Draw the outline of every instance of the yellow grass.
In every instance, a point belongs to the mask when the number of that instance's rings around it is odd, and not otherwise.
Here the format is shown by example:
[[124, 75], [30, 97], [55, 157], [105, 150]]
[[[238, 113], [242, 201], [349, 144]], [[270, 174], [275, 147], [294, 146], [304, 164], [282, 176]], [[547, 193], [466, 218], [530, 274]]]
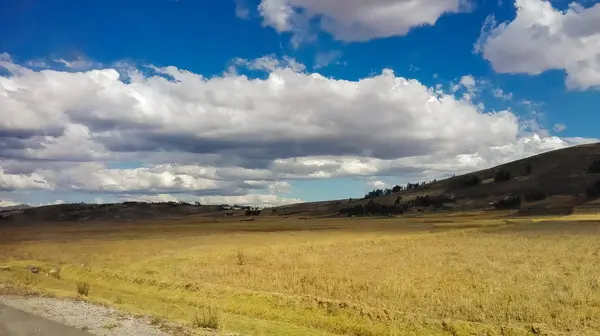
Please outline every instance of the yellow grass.
[[[600, 222], [566, 220], [546, 222], [481, 213], [450, 216], [434, 215], [387, 219], [310, 219], [261, 218], [254, 222], [230, 222], [187, 219], [165, 223], [63, 225], [52, 229], [28, 228], [5, 230], [0, 247], [0, 266], [9, 266], [10, 270], [0, 270], [0, 280], [23, 284], [40, 291], [60, 296], [77, 297], [77, 283], [89, 283], [89, 294], [81, 299], [110, 305], [125, 310], [192, 325], [207, 311], [215, 315], [220, 330], [248, 335], [550, 335], [597, 335], [600, 328]], [[20, 267], [29, 265], [43, 266], [42, 273], [32, 276]], [[43, 276], [44, 270], [60, 266], [60, 277]]]

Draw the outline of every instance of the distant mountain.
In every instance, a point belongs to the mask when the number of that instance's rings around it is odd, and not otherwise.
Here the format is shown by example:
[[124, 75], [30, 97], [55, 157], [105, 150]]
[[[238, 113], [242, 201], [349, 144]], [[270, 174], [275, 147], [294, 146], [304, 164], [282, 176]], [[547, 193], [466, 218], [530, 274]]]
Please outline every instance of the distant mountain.
[[27, 204], [17, 204], [19, 205], [7, 206], [0, 206], [0, 212], [9, 211], [22, 210], [26, 209], [31, 208], [31, 206]]

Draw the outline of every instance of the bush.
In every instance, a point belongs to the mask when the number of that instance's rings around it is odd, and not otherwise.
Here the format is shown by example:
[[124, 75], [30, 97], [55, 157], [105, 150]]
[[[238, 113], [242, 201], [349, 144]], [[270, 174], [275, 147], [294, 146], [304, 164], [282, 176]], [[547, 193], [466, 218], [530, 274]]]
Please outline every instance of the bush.
[[588, 173], [600, 173], [600, 160], [595, 160], [588, 168]]
[[520, 208], [521, 204], [521, 198], [518, 196], [509, 196], [505, 198], [498, 201], [494, 203], [494, 207], [497, 209], [513, 209]]
[[261, 214], [261, 210], [246, 210], [245, 213], [246, 216], [259, 216]]
[[533, 202], [540, 201], [546, 199], [547, 195], [544, 192], [540, 191], [530, 191], [524, 195], [525, 200], [528, 202]]
[[527, 164], [526, 167], [526, 175], [530, 175], [532, 170], [532, 168], [530, 164]]
[[496, 182], [502, 182], [510, 180], [511, 176], [510, 172], [506, 170], [502, 169], [498, 171], [497, 172], [494, 178], [495, 183]]
[[475, 175], [470, 174], [466, 176], [465, 176], [463, 180], [462, 181], [462, 185], [467, 186], [474, 186], [480, 184], [480, 179]]
[[600, 197], [600, 180], [597, 180], [596, 182], [586, 189], [586, 196], [589, 197]]

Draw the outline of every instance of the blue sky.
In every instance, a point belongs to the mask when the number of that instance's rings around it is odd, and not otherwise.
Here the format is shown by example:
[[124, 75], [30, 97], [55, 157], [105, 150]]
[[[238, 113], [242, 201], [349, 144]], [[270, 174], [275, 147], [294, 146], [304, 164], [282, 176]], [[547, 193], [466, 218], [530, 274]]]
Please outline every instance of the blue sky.
[[[290, 0], [181, 0], [0, 1], [0, 72], [6, 101], [0, 111], [8, 121], [0, 125], [0, 156], [4, 160], [0, 199], [4, 204], [26, 202], [36, 204], [63, 201], [116, 201], [130, 198], [199, 200], [209, 202], [276, 204], [301, 200], [358, 197], [374, 187], [434, 178], [486, 167], [539, 152], [596, 140], [600, 102], [600, 26], [600, 5], [588, 0], [575, 6], [565, 1], [520, 0], [516, 1], [422, 1], [407, 10], [407, 0], [362, 2]], [[121, 76], [84, 92], [76, 91], [93, 81], [94, 71], [106, 72], [115, 69]], [[259, 82], [238, 84], [243, 79], [262, 81], [273, 92], [251, 93]], [[443, 102], [432, 107], [427, 95], [437, 97]], [[212, 173], [188, 173], [192, 167]], [[236, 123], [231, 129], [215, 120]], [[276, 129], [265, 125], [281, 119]], [[393, 70], [393, 75], [383, 76], [384, 69]], [[166, 168], [166, 163], [187, 169]], [[286, 133], [284, 126], [299, 128]], [[198, 77], [207, 82], [199, 88]], [[142, 77], [128, 78], [135, 71]], [[77, 102], [68, 100], [71, 91]], [[324, 80], [314, 82], [316, 73]]]

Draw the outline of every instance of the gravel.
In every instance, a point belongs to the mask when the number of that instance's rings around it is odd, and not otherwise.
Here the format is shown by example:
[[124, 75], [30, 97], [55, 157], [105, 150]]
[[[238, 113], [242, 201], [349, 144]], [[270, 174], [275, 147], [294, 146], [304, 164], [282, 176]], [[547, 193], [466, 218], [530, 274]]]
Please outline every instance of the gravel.
[[[0, 302], [8, 306], [24, 311], [70, 326], [85, 330], [93, 334], [103, 336], [171, 336], [171, 334], [160, 329], [158, 325], [153, 325], [151, 319], [147, 317], [137, 317], [120, 312], [114, 309], [96, 305], [81, 301], [43, 297], [0, 296]], [[173, 325], [166, 327], [176, 327]]]

